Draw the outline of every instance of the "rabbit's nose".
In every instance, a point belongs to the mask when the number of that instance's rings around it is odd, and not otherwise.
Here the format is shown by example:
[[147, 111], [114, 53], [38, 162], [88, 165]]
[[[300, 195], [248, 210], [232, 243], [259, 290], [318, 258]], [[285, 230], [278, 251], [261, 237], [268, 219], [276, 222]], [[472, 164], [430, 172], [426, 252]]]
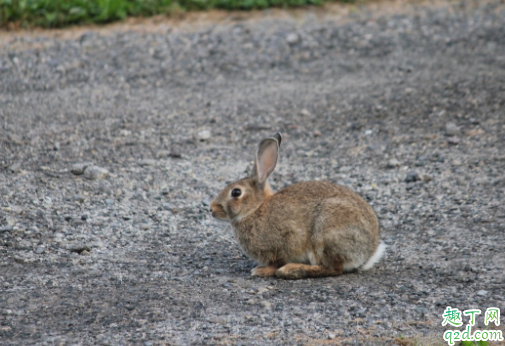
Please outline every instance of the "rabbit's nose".
[[212, 214], [213, 211], [213, 208], [211, 207], [210, 206], [209, 210]]

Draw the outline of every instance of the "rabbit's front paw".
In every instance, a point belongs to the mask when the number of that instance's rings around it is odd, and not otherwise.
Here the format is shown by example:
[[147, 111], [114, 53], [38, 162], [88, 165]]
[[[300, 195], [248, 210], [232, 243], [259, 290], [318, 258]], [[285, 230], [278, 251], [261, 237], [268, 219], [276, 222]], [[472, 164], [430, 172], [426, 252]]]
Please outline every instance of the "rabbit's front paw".
[[252, 276], [263, 277], [274, 277], [276, 272], [277, 268], [273, 266], [258, 266], [253, 269], [252, 268], [251, 274]]

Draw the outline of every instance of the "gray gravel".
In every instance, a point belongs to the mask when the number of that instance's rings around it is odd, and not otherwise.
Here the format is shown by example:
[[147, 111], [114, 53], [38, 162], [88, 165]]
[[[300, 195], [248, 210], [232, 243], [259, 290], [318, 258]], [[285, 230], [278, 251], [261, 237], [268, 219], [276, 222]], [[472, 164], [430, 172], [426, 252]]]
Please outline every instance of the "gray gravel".
[[[499, 307], [505, 312], [504, 198], [505, 188], [505, 7], [503, 1], [492, 0], [410, 5], [378, 13], [367, 7], [356, 9], [346, 20], [315, 16], [233, 20], [203, 28], [165, 32], [94, 30], [69, 38], [41, 34], [3, 33], [0, 40], [9, 41], [0, 51], [0, 338], [2, 345], [244, 345], [343, 344], [391, 344], [396, 337], [441, 340], [442, 314], [447, 305], [461, 309]], [[279, 130], [284, 136], [280, 162], [271, 182], [276, 189], [308, 179], [330, 180], [353, 188], [370, 202], [381, 220], [383, 240], [388, 244], [387, 255], [372, 271], [331, 278], [293, 282], [249, 277], [253, 262], [242, 254], [229, 227], [210, 218], [208, 203], [227, 182], [242, 176], [250, 165], [258, 140]]]

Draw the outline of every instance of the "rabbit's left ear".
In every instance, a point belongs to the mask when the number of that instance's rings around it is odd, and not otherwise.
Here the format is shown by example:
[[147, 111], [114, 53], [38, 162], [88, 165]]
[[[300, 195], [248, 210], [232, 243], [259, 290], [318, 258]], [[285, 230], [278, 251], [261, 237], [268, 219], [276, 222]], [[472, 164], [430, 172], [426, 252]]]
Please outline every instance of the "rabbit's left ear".
[[255, 161], [253, 177], [259, 184], [263, 185], [274, 170], [278, 160], [279, 152], [279, 147], [282, 140], [282, 137], [280, 133], [276, 133], [272, 138], [268, 138], [261, 141], [258, 148]]

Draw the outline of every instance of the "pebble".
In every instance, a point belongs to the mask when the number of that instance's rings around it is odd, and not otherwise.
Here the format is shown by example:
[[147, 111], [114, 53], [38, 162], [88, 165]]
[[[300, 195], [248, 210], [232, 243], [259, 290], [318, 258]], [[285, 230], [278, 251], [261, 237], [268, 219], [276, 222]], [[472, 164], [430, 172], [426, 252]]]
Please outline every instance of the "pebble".
[[455, 136], [459, 134], [460, 132], [459, 127], [455, 124], [451, 122], [445, 125], [445, 134], [448, 136]]
[[209, 130], [201, 130], [203, 131], [199, 131], [196, 136], [199, 141], [206, 141], [210, 139], [211, 137], [211, 131]]
[[181, 158], [182, 156], [182, 154], [178, 152], [170, 152], [168, 155], [168, 157], [173, 158]]
[[299, 40], [299, 35], [295, 33], [291, 33], [287, 35], [286, 40], [288, 43], [289, 44], [294, 44], [298, 42]]
[[140, 161], [137, 163], [141, 166], [155, 166], [157, 161], [153, 159], [145, 159]]
[[306, 109], [302, 109], [300, 112], [301, 115], [304, 116], [311, 116], [311, 113]]
[[481, 135], [485, 133], [485, 131], [479, 128], [477, 129], [473, 129], [468, 131], [468, 136], [473, 137]]
[[141, 227], [142, 230], [149, 230], [150, 226], [149, 224], [142, 224]]
[[86, 169], [88, 167], [93, 165], [93, 163], [89, 162], [82, 162], [80, 163], [75, 163], [70, 170], [72, 174], [77, 175], [82, 175]]
[[269, 288], [267, 287], [259, 287], [255, 293], [258, 294], [262, 294], [269, 291]]
[[114, 204], [116, 202], [112, 199], [106, 199], [105, 202], [105, 204], [110, 205]]
[[84, 203], [85, 201], [85, 197], [82, 195], [78, 194], [74, 196], [73, 199], [75, 202]]
[[11, 226], [2, 226], [4, 227], [0, 227], [0, 233], [8, 232], [13, 230], [13, 227]]
[[9, 167], [9, 169], [12, 173], [16, 173], [20, 171], [21, 169], [21, 162], [17, 162], [15, 163]]
[[387, 168], [395, 168], [400, 166], [401, 164], [397, 159], [393, 158], [389, 160], [387, 164]]
[[478, 292], [477, 290], [477, 295], [482, 296], [484, 296], [488, 294], [488, 291], [484, 290], [479, 290]]
[[32, 258], [26, 258], [18, 256], [16, 256], [12, 259], [18, 263], [33, 263], [35, 260]]
[[405, 182], [408, 183], [419, 181], [421, 180], [421, 177], [418, 172], [414, 171], [410, 171], [407, 175], [405, 179]]
[[419, 306], [421, 307], [416, 307], [415, 310], [423, 314], [426, 314], [430, 311], [425, 307]]
[[454, 145], [458, 145], [460, 142], [460, 138], [456, 136], [452, 136], [454, 137], [449, 137], [447, 140], [449, 144]]
[[427, 174], [422, 174], [421, 176], [421, 180], [425, 182], [428, 182], [433, 180], [433, 177]]
[[261, 301], [260, 304], [263, 308], [268, 309], [272, 308], [271, 307], [271, 303], [267, 301]]
[[105, 178], [109, 175], [109, 172], [105, 169], [101, 167], [97, 166], [90, 166], [85, 169], [84, 174], [84, 178], [88, 179], [89, 180], [101, 180]]
[[420, 167], [425, 166], [426, 164], [426, 157], [422, 156], [420, 156], [416, 159], [418, 160], [414, 163], [415, 166]]

